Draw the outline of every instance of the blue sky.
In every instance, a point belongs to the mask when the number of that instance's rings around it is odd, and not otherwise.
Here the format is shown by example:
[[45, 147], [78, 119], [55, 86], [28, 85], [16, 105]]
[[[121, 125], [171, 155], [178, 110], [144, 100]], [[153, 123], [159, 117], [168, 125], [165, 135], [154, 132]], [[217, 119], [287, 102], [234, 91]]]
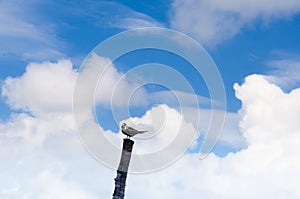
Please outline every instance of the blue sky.
[[[139, 198], [139, 193], [149, 192], [149, 198], [195, 198], [195, 195], [202, 193], [205, 198], [260, 198], [266, 193], [279, 192], [272, 198], [299, 198], [300, 194], [296, 188], [297, 181], [291, 176], [299, 176], [300, 163], [298, 158], [300, 129], [297, 120], [299, 115], [300, 59], [300, 3], [296, 0], [272, 2], [268, 0], [258, 1], [229, 1], [225, 2], [200, 0], [148, 1], [33, 1], [4, 0], [0, 2], [0, 80], [1, 88], [0, 111], [0, 127], [1, 163], [0, 196], [4, 198], [80, 198], [106, 198], [110, 196], [113, 185], [114, 172], [93, 159], [80, 143], [73, 119], [72, 104], [73, 91], [76, 77], [81, 74], [80, 67], [84, 60], [98, 44], [123, 31], [146, 27], [157, 27], [166, 28], [182, 32], [201, 44], [215, 63], [222, 77], [226, 94], [226, 117], [224, 129], [218, 143], [206, 159], [199, 161], [197, 157], [211, 115], [209, 101], [210, 95], [203, 79], [187, 61], [171, 53], [153, 49], [145, 49], [128, 53], [115, 61], [107, 76], [108, 80], [96, 101], [96, 117], [107, 139], [117, 146], [121, 145], [122, 135], [117, 131], [120, 120], [131, 121], [148, 126], [151, 116], [161, 117], [161, 110], [167, 115], [163, 134], [136, 148], [137, 153], [143, 153], [153, 146], [161, 147], [167, 145], [174, 135], [168, 132], [173, 131], [172, 121], [179, 121], [182, 115], [185, 119], [181, 125], [184, 130], [199, 133], [196, 143], [174, 164], [163, 170], [146, 175], [132, 175], [129, 179], [128, 198]], [[137, 90], [134, 96], [136, 100], [129, 105], [130, 119], [123, 116], [114, 122], [112, 110], [107, 104], [109, 100], [100, 96], [111, 94], [111, 87], [126, 73], [137, 66], [148, 63], [160, 63], [175, 69], [190, 81], [200, 102], [200, 107], [186, 107], [187, 115], [175, 111], [178, 102], [169, 92], [173, 92], [189, 100], [189, 93], [180, 93], [160, 85], [147, 85]], [[108, 61], [100, 55], [90, 55], [85, 63], [97, 63], [101, 69]], [[138, 77], [131, 81], [125, 78], [121, 83], [124, 89], [132, 89], [141, 82]], [[165, 187], [165, 192], [157, 190], [157, 185], [150, 180], [161, 178], [161, 186]], [[199, 110], [202, 123], [197, 127], [193, 116]], [[123, 100], [117, 99], [114, 103], [122, 110]], [[185, 169], [182, 175], [176, 176], [176, 169]], [[236, 187], [227, 192], [221, 185]], [[152, 121], [154, 133], [159, 121]], [[135, 192], [131, 185], [140, 186], [140, 191]], [[252, 187], [254, 191], [244, 190], [247, 186]], [[254, 190], [255, 182], [262, 186]], [[47, 185], [58, 191], [51, 192]], [[261, 175], [265, 176], [265, 180], [259, 181]], [[99, 190], [95, 183], [103, 185]], [[148, 181], [143, 185], [144, 176]], [[92, 168], [96, 173], [88, 173]], [[286, 183], [291, 183], [286, 187], [281, 187]], [[143, 189], [147, 183], [149, 190]], [[202, 179], [193, 179], [195, 175]], [[270, 168], [275, 163], [278, 167]], [[86, 186], [90, 181], [93, 186]], [[37, 182], [41, 186], [34, 186]], [[292, 169], [286, 172], [287, 167]]]
[[[133, 1], [100, 1], [96, 3], [92, 1], [55, 2], [45, 1], [42, 3], [35, 2], [27, 3], [21, 3], [5, 2], [3, 8], [9, 12], [12, 10], [10, 14], [14, 18], [27, 19], [23, 24], [33, 25], [35, 30], [28, 30], [28, 34], [32, 31], [37, 31], [37, 37], [44, 37], [43, 39], [35, 38], [35, 35], [21, 35], [5, 33], [2, 35], [1, 65], [7, 67], [1, 67], [1, 78], [4, 79], [8, 76], [17, 76], [24, 72], [26, 64], [31, 61], [57, 60], [63, 58], [72, 58], [75, 67], [79, 67], [85, 56], [100, 42], [117, 33], [127, 29], [118, 23], [125, 17], [140, 18], [161, 24], [162, 26], [172, 28], [170, 24], [171, 12], [171, 2], [167, 1], [156, 1], [152, 4], [143, 1], [138, 3]], [[285, 59], [291, 57], [297, 59], [297, 53], [299, 50], [299, 22], [299, 15], [293, 15], [263, 22], [259, 17], [252, 22], [241, 29], [235, 36], [230, 38], [214, 47], [204, 46], [215, 62], [222, 74], [226, 87], [228, 98], [228, 110], [233, 111], [237, 111], [240, 107], [240, 103], [234, 96], [234, 92], [232, 86], [235, 82], [242, 82], [244, 77], [253, 73], [268, 73], [273, 69], [266, 65], [270, 60]], [[39, 56], [39, 51], [52, 51], [45, 56]], [[16, 41], [13, 46], [8, 48], [5, 46], [12, 41]]]

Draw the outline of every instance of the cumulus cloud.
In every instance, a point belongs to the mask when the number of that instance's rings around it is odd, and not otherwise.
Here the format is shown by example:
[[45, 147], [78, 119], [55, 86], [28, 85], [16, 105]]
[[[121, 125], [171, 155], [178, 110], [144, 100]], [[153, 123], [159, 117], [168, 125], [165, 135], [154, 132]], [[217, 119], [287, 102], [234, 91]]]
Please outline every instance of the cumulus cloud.
[[49, 136], [62, 135], [69, 133], [74, 131], [74, 124], [73, 115], [69, 113], [61, 113], [49, 114], [38, 117], [34, 117], [24, 113], [19, 114], [14, 114], [8, 119], [6, 123], [0, 123], [0, 127], [1, 133], [0, 137], [6, 137], [10, 138], [14, 140], [19, 140], [23, 144], [29, 148], [34, 149], [37, 147], [41, 147], [44, 142]]
[[[58, 112], [68, 112], [72, 111], [72, 100], [75, 83], [78, 73], [77, 71], [73, 69], [72, 64], [70, 60], [61, 60], [56, 63], [47, 62], [39, 63], [31, 63], [26, 67], [26, 71], [21, 77], [10, 77], [6, 78], [2, 87], [2, 95], [6, 100], [10, 107], [16, 110], [21, 110], [30, 112], [35, 115]], [[128, 91], [133, 90], [137, 87], [137, 83], [130, 81], [112, 65], [110, 60], [108, 58], [104, 58], [94, 53], [86, 62], [87, 70], [83, 69], [82, 74], [83, 81], [87, 85], [86, 88], [95, 88], [95, 104], [109, 105], [113, 103], [116, 105], [124, 105], [128, 103], [128, 98], [122, 96], [128, 96]], [[143, 103], [147, 103], [147, 99], [145, 99], [145, 89], [140, 89], [139, 94], [134, 96], [132, 100], [138, 104]], [[99, 73], [101, 76], [97, 77]]]
[[2, 87], [2, 97], [6, 98], [11, 108], [18, 110], [25, 110], [37, 115], [43, 113], [71, 111], [72, 105], [72, 94], [75, 81], [77, 74], [72, 67], [72, 63], [68, 60], [62, 60], [55, 63], [46, 62], [42, 63], [31, 63], [26, 68], [26, 72], [22, 76], [14, 78], [10, 77], [6, 78]]
[[226, 1], [215, 0], [211, 1], [199, 0], [201, 1], [191, 0], [175, 0], [172, 6], [170, 18], [171, 27], [190, 35], [195, 38], [203, 44], [207, 46], [214, 46], [225, 40], [229, 39], [239, 33], [244, 28], [253, 24], [256, 20], [261, 20], [265, 23], [277, 19], [290, 17], [300, 11], [300, 2], [296, 0], [287, 1], [283, 0], [274, 2], [270, 0], [256, 1], [251, 1], [247, 0], [239, 1], [234, 0]]
[[[173, 142], [176, 137], [180, 134], [185, 134], [186, 139], [190, 139], [191, 145], [194, 140], [194, 136], [197, 135], [197, 131], [194, 126], [190, 123], [186, 122], [181, 114], [174, 109], [166, 105], [159, 105], [148, 110], [141, 118], [135, 117], [126, 119], [120, 123], [124, 122], [133, 127], [137, 129], [143, 129], [149, 131], [143, 134], [139, 135], [138, 134], [135, 138], [139, 144], [135, 146], [134, 153], [139, 154], [146, 154], [156, 152], [161, 150], [165, 148]], [[106, 136], [117, 146], [121, 146], [122, 140], [124, 138], [123, 134], [119, 133], [114, 135], [110, 133]], [[181, 140], [184, 145], [187, 140]], [[179, 145], [178, 148], [182, 148]], [[186, 149], [190, 146], [188, 145]]]
[[[5, 173], [1, 172], [2, 179], [4, 179], [5, 184], [0, 183], [0, 191], [1, 197], [10, 198], [30, 198], [34, 197], [43, 198], [64, 197], [85, 198], [96, 198], [100, 197], [105, 198], [110, 197], [113, 185], [113, 172], [100, 166], [83, 149], [77, 137], [74, 123], [71, 112], [72, 94], [75, 79], [77, 75], [77, 71], [73, 70], [71, 62], [67, 60], [63, 60], [56, 63], [45, 62], [40, 64], [34, 63], [29, 64], [26, 71], [22, 76], [14, 78], [10, 77], [5, 80], [2, 86], [2, 96], [6, 98], [8, 104], [13, 110], [19, 110], [6, 121], [0, 123], [0, 142], [1, 148], [0, 153], [4, 163], [0, 167]], [[166, 127], [171, 128], [175, 128], [174, 132], [165, 130], [165, 133], [176, 133], [178, 127], [169, 122], [175, 119], [179, 126], [181, 119], [181, 115], [168, 107], [164, 107], [169, 114], [169, 119]], [[102, 69], [110, 62], [108, 59], [102, 58], [94, 54], [94, 58], [89, 60], [93, 66]], [[115, 83], [121, 75], [115, 69], [111, 69], [105, 79], [106, 84], [109, 88], [114, 85], [108, 84], [108, 82]], [[150, 122], [149, 113], [140, 119], [136, 118], [133, 120], [142, 120]], [[161, 112], [153, 110], [151, 114], [158, 116]], [[81, 181], [86, 181], [86, 183], [94, 183], [94, 185], [83, 185]], [[155, 128], [159, 128], [156, 122], [153, 122]], [[88, 168], [93, 168], [93, 175]], [[97, 174], [98, 183], [94, 178]], [[107, 92], [112, 92], [107, 88]], [[129, 82], [126, 85], [130, 86]]]
[[[6, 131], [5, 134], [1, 131], [0, 152], [0, 158], [2, 163], [0, 166], [1, 171], [0, 194], [1, 198], [15, 199], [22, 198], [41, 198], [41, 199], [70, 197], [79, 199], [98, 198], [108, 198], [111, 194], [111, 189], [113, 182], [112, 178], [113, 174], [109, 169], [105, 168], [87, 154], [76, 135], [74, 129], [63, 132], [58, 131], [46, 138], [43, 144], [33, 150], [30, 144], [23, 142], [21, 137], [14, 137], [6, 134], [15, 132]], [[24, 131], [30, 131], [31, 127], [19, 125], [19, 129], [21, 129], [20, 133], [24, 133]], [[44, 134], [40, 128], [39, 131], [35, 131], [36, 134]], [[17, 128], [17, 122], [13, 125]], [[34, 124], [40, 126], [44, 124]], [[35, 140], [33, 136], [31, 142]], [[25, 121], [30, 118], [24, 118]], [[52, 129], [52, 126], [47, 127]]]
[[[0, 192], [0, 198], [40, 198], [44, 199], [51, 198], [60, 198], [69, 197], [81, 199], [88, 198], [108, 198], [111, 194], [110, 173], [111, 171], [100, 166], [98, 162], [91, 158], [83, 148], [77, 136], [72, 111], [72, 96], [77, 73], [72, 67], [72, 63], [68, 60], [62, 60], [55, 63], [45, 62], [40, 64], [36, 63], [32, 63], [27, 66], [26, 71], [21, 77], [9, 77], [3, 82], [2, 89], [2, 95], [10, 107], [14, 112], [4, 121], [0, 121], [0, 158], [2, 163], [0, 166], [1, 173]], [[88, 167], [93, 169], [94, 173], [90, 173]], [[93, 179], [97, 174], [99, 182]], [[81, 184], [84, 181], [86, 185]], [[87, 184], [91, 182], [96, 184]]]
[[268, 142], [269, 137], [271, 142], [273, 140], [279, 140], [287, 138], [291, 135], [298, 136], [300, 126], [297, 120], [300, 106], [297, 102], [300, 96], [300, 92], [299, 88], [293, 90], [289, 93], [284, 93], [277, 85], [268, 83], [262, 76], [254, 75], [246, 78], [246, 82], [243, 86], [234, 85], [237, 92], [237, 97], [243, 101], [243, 106], [241, 112], [246, 115], [242, 118], [245, 118], [241, 121], [240, 125], [249, 143], [256, 141]]
[[[201, 197], [206, 198], [262, 198], [266, 196], [273, 198], [299, 198], [300, 194], [298, 189], [298, 185], [300, 162], [298, 155], [300, 150], [300, 128], [298, 120], [300, 111], [300, 107], [298, 102], [300, 98], [300, 89], [296, 89], [289, 93], [285, 93], [277, 86], [268, 82], [263, 76], [257, 75], [250, 75], [242, 85], [235, 85], [236, 95], [243, 103], [240, 113], [242, 117], [240, 124], [241, 130], [246, 139], [249, 144], [247, 148], [236, 153], [230, 153], [225, 157], [221, 158], [211, 154], [205, 159], [200, 161], [195, 154], [187, 154], [172, 166], [160, 172], [139, 176], [133, 176], [129, 178], [129, 184], [127, 196], [133, 198], [137, 198], [143, 193], [150, 193], [142, 195], [146, 198], [197, 198]], [[148, 186], [138, 186], [142, 183]], [[135, 187], [141, 187], [137, 190]]]
[[[271, 198], [299, 198], [298, 183], [300, 166], [299, 155], [300, 126], [298, 121], [300, 110], [300, 92], [299, 88], [287, 93], [283, 92], [278, 86], [267, 81], [265, 77], [258, 75], [251, 75], [246, 78], [242, 85], [235, 84], [236, 95], [243, 103], [238, 117], [235, 113], [229, 114], [230, 125], [227, 130], [237, 131], [234, 123], [239, 120], [240, 131], [247, 143], [247, 147], [238, 152], [229, 154], [221, 158], [211, 153], [206, 159], [200, 161], [196, 153], [187, 153], [173, 165], [161, 171], [144, 175], [130, 175], [128, 179], [126, 194], [129, 198], [162, 198], [219, 198], [261, 198], [267, 195]], [[0, 172], [2, 181], [0, 183], [0, 196], [7, 198], [39, 198], [46, 199], [50, 197], [99, 198], [107, 198], [112, 195], [114, 172], [100, 165], [84, 151], [76, 135], [69, 104], [69, 98], [66, 94], [71, 92], [77, 72], [73, 70], [69, 61], [64, 60], [54, 63], [32, 64], [28, 66], [26, 73], [19, 77], [6, 79], [2, 89], [9, 105], [20, 112], [29, 111], [34, 114], [22, 113], [16, 113], [8, 120], [0, 123], [0, 155], [1, 159]], [[161, 128], [165, 136], [173, 137], [180, 120], [187, 131], [195, 131], [193, 120], [182, 115], [177, 111], [165, 105], [154, 107], [140, 118], [132, 118], [126, 121], [146, 127], [151, 124], [154, 131]], [[235, 138], [231, 137], [223, 138], [224, 142], [235, 143], [234, 138], [241, 142], [240, 135]], [[136, 146], [136, 150], [145, 150], [141, 144], [145, 138], [140, 137]], [[161, 118], [163, 114], [167, 114], [167, 122], [162, 125], [161, 120], [155, 121], [155, 118]], [[42, 82], [46, 78], [53, 78], [56, 83]], [[58, 86], [59, 91], [55, 90], [56, 84], [65, 82], [66, 87]], [[31, 98], [21, 89], [21, 85], [32, 94]], [[168, 144], [170, 140], [162, 137], [163, 144]], [[47, 97], [38, 98], [42, 94], [47, 95], [54, 101], [50, 101]], [[205, 112], [200, 111], [200, 116], [206, 119]], [[44, 89], [35, 86], [35, 82], [39, 83]], [[111, 74], [121, 75], [113, 69]], [[60, 98], [51, 97], [61, 94]], [[158, 133], [156, 142], [160, 142]], [[31, 145], [37, 146], [33, 151]], [[57, 69], [61, 74], [56, 73]]]
[[[75, 132], [75, 127], [72, 112], [72, 108], [73, 92], [78, 72], [74, 70], [70, 60], [61, 60], [55, 63], [48, 62], [38, 63], [29, 63], [24, 74], [18, 77], [7, 77], [3, 82], [1, 95], [12, 110], [20, 113], [12, 114], [6, 123], [0, 124], [2, 135], [18, 139], [23, 143], [34, 148], [43, 144], [47, 136], [63, 134], [70, 131]], [[88, 70], [82, 70], [84, 82], [88, 85], [85, 89], [95, 87], [95, 103], [99, 105], [111, 105], [110, 102], [117, 106], [126, 105], [127, 99], [119, 96], [126, 96], [128, 90], [135, 89], [136, 85], [134, 82], [130, 82], [112, 65], [107, 69], [106, 67], [112, 63], [109, 59], [101, 57], [94, 53], [87, 61], [87, 65], [92, 67]], [[148, 101], [142, 97], [146, 95], [143, 89], [134, 97], [133, 101], [142, 102]], [[94, 75], [99, 70], [104, 72], [98, 82], [98, 74], [94, 82], [92, 79], [90, 75]], [[80, 98], [85, 95], [82, 92]], [[96, 88], [97, 82], [99, 86]], [[92, 112], [93, 107], [90, 107]]]

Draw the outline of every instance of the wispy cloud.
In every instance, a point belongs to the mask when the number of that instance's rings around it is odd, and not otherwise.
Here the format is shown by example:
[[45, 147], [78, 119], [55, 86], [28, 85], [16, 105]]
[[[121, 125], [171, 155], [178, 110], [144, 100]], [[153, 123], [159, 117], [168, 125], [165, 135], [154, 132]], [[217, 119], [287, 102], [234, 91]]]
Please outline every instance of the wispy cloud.
[[270, 61], [266, 64], [272, 69], [269, 72], [268, 80], [277, 84], [281, 86], [281, 88], [286, 90], [290, 90], [296, 87], [300, 86], [300, 75], [299, 77], [300, 71], [300, 60], [296, 59], [280, 59], [276, 60]]
[[281, 0], [274, 2], [270, 0], [258, 1], [238, 1], [234, 0], [224, 1], [215, 0], [209, 1], [201, 0], [197, 1], [191, 0], [175, 0], [172, 7], [170, 18], [171, 27], [190, 35], [206, 46], [214, 46], [236, 35], [244, 28], [258, 21], [265, 23], [278, 19], [286, 18], [292, 16], [300, 11], [300, 2], [296, 0], [287, 1]]
[[34, 7], [34, 3], [30, 1], [23, 3], [19, 1], [1, 1], [0, 4], [0, 52], [1, 56], [5, 56], [11, 54], [13, 54], [21, 59], [42, 60], [48, 59], [52, 59], [63, 56], [63, 53], [59, 50], [62, 43], [54, 36], [55, 32], [50, 28], [43, 23], [35, 11], [32, 7]]
[[163, 27], [163, 25], [151, 18], [147, 16], [145, 16], [141, 15], [144, 17], [134, 17], [122, 18], [116, 19], [114, 24], [111, 26], [113, 26], [124, 29], [133, 29], [147, 27]]
[[112, 6], [118, 9], [120, 11], [113, 16], [110, 16], [110, 19], [108, 19], [109, 26], [114, 27], [112, 28], [131, 29], [147, 27], [164, 27], [164, 25], [151, 17], [143, 13], [135, 11], [128, 7], [124, 6], [124, 5], [116, 3]]
[[[83, 53], [88, 54], [83, 49], [86, 44], [82, 44], [81, 40], [75, 40], [83, 35], [90, 35], [90, 31], [95, 33], [95, 43], [90, 44], [89, 49], [95, 46], [104, 39], [98, 33], [108, 29], [108, 33], [112, 30], [117, 31], [145, 27], [163, 27], [163, 25], [148, 15], [138, 12], [128, 7], [116, 2], [100, 1], [101, 2], [89, 1], [85, 1], [63, 2], [59, 3], [48, 1], [41, 2], [35, 1], [28, 1], [25, 3], [17, 0], [9, 1], [0, 1], [0, 57], [5, 58], [13, 57], [20, 60], [31, 61], [43, 61], [50, 60], [54, 61], [60, 58], [71, 57], [81, 57]], [[53, 11], [55, 8], [59, 9], [54, 15]], [[75, 25], [74, 21], [84, 21]]]

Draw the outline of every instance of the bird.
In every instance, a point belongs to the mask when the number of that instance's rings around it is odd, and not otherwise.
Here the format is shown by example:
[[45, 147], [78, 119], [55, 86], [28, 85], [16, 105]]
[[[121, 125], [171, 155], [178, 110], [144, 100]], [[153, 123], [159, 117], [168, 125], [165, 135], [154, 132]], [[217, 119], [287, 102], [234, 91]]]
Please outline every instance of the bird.
[[138, 134], [141, 134], [149, 131], [139, 131], [129, 126], [125, 123], [124, 122], [121, 126], [121, 129], [122, 133], [126, 135], [128, 137], [126, 138], [131, 137], [132, 137]]

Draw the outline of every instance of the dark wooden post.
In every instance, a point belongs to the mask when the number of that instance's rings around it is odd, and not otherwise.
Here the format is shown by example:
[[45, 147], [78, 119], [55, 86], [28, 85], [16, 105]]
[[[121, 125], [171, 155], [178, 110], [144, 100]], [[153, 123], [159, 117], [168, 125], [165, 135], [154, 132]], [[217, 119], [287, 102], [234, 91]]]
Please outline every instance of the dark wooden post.
[[124, 199], [126, 182], [128, 169], [131, 157], [132, 150], [134, 143], [134, 141], [127, 138], [123, 140], [123, 146], [121, 158], [117, 172], [117, 175], [115, 179], [115, 187], [113, 195], [113, 199]]

